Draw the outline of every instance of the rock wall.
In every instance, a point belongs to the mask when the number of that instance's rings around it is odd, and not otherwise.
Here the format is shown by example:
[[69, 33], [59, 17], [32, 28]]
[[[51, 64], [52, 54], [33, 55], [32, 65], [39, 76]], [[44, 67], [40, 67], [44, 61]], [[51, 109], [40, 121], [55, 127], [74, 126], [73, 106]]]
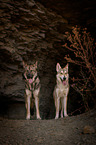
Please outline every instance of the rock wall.
[[[65, 42], [64, 41], [64, 32], [68, 30], [68, 28], [67, 21], [61, 17], [62, 16], [57, 15], [51, 11], [49, 11], [40, 4], [35, 2], [34, 0], [23, 0], [19, 1], [19, 0], [15, 1], [7, 0], [2, 0], [0, 3], [1, 7], [0, 14], [0, 24], [1, 22], [0, 31], [0, 69], [0, 102], [20, 101], [24, 102], [24, 90], [25, 86], [23, 77], [22, 76], [23, 73], [22, 60], [26, 61], [26, 63], [31, 63], [36, 60], [38, 61], [38, 74], [40, 78], [41, 87], [40, 94], [40, 110], [42, 118], [52, 118], [54, 115], [54, 103], [52, 94], [54, 86], [55, 86], [55, 74], [56, 76], [55, 68], [56, 62], [62, 60], [62, 64], [65, 65], [64, 62], [63, 58], [65, 53], [63, 48], [61, 47], [61, 43]], [[61, 27], [62, 24], [62, 29]]]
[[69, 24], [72, 25], [77, 25], [85, 27], [87, 27], [88, 31], [91, 32], [92, 36], [96, 38], [96, 35], [94, 30], [96, 29], [96, 1], [94, 0], [89, 1], [87, 0], [77, 0], [79, 1], [75, 0], [35, 0], [38, 1], [44, 5], [44, 6], [48, 8], [46, 9], [50, 9], [52, 10], [63, 17], [64, 18], [66, 18]]

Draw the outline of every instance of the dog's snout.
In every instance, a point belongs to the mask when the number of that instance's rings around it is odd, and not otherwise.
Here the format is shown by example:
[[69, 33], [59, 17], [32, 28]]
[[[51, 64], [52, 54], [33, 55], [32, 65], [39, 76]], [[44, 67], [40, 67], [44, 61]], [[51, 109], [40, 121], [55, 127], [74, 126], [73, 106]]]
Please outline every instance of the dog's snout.
[[64, 82], [66, 79], [65, 75], [63, 78]]
[[33, 78], [33, 75], [29, 73], [27, 75], [28, 80], [29, 78]]

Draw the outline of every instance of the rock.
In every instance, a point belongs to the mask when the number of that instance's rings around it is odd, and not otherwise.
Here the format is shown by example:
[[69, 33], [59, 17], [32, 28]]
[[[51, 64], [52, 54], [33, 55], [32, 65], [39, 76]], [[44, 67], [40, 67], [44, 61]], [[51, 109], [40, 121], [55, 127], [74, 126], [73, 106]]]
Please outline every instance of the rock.
[[83, 130], [83, 133], [86, 134], [90, 134], [95, 133], [95, 130], [92, 126], [86, 125]]
[[[52, 10], [63, 17], [63, 18], [67, 18], [68, 23], [71, 25], [81, 25], [86, 27], [89, 28], [89, 29], [96, 38], [96, 34], [94, 33], [94, 29], [96, 29], [96, 23], [95, 21], [96, 11], [94, 11], [96, 6], [96, 1], [92, 0], [88, 2], [85, 1], [87, 0], [77, 0], [79, 1], [71, 0], [73, 1], [67, 0], [49, 0], [47, 1], [43, 0], [39, 0], [40, 3], [41, 3], [46, 7]], [[84, 12], [84, 15], [81, 13]], [[63, 25], [61, 25], [60, 30], [62, 26]], [[39, 1], [37, 0], [35, 0], [37, 1]], [[81, 10], [82, 8], [82, 12]], [[94, 17], [91, 17], [92, 16]]]
[[[24, 80], [22, 76], [23, 73], [22, 60], [26, 60], [26, 63], [31, 63], [35, 61], [36, 59], [38, 62], [38, 74], [40, 78], [41, 87], [40, 94], [40, 110], [42, 118], [52, 118], [53, 115], [54, 117], [54, 112], [55, 110], [52, 92], [55, 85], [55, 68], [56, 60], [60, 55], [59, 48], [57, 51], [55, 48], [54, 44], [59, 41], [64, 41], [64, 38], [63, 33], [58, 31], [58, 29], [62, 22], [62, 27], [66, 32], [66, 27], [67, 21], [59, 15], [58, 15], [53, 12], [49, 11], [43, 6], [39, 3], [37, 3], [33, 0], [30, 1], [28, 0], [20, 2], [18, 1], [15, 2], [10, 0], [3, 0], [5, 1], [0, 1], [1, 8], [0, 13], [1, 18], [0, 19], [1, 24], [0, 29], [0, 103], [1, 107], [4, 101], [8, 102], [13, 101], [24, 102], [24, 93], [25, 85]], [[58, 48], [62, 47], [59, 43]], [[64, 50], [64, 48], [62, 52], [63, 54]], [[62, 54], [62, 58], [64, 57]]]

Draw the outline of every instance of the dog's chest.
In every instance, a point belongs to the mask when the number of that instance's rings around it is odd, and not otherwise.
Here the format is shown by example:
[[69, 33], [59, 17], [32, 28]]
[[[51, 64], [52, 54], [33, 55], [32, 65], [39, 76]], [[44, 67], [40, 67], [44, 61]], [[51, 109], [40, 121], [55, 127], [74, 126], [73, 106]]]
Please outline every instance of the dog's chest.
[[68, 94], [69, 88], [68, 86], [62, 86], [62, 85], [58, 87], [57, 88], [56, 90], [59, 97], [66, 96]]
[[40, 83], [39, 78], [37, 78], [31, 85], [30, 83], [26, 81], [26, 88], [32, 91], [37, 90], [40, 86], [40, 85], [39, 81]]

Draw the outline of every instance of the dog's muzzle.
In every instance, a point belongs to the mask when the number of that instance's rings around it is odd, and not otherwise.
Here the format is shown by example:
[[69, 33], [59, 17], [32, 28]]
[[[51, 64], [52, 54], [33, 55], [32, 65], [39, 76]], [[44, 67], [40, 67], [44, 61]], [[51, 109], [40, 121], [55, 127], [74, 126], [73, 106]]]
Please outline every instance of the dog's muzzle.
[[64, 86], [65, 84], [66, 86], [66, 77], [65, 76], [62, 78], [60, 78]]
[[67, 80], [66, 79], [65, 75], [63, 78], [63, 81]]
[[33, 75], [29, 73], [27, 75], [27, 79], [32, 79], [33, 77]]
[[33, 75], [29, 73], [28, 72], [27, 77], [29, 84], [32, 84], [33, 82]]
[[66, 80], [66, 79], [65, 75], [62, 79], [60, 76], [60, 78], [62, 82]]

